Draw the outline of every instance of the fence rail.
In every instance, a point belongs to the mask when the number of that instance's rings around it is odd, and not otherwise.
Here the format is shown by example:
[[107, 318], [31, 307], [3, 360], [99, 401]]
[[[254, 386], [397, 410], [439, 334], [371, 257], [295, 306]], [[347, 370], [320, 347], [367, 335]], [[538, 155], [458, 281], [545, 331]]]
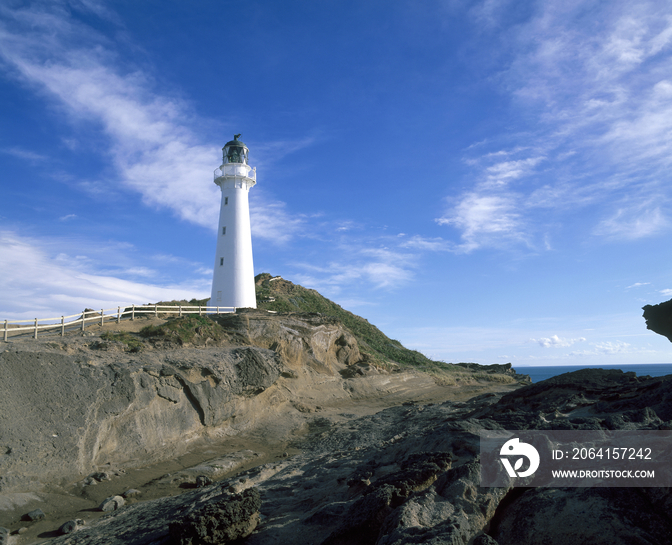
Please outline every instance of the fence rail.
[[[48, 330], [60, 329], [60, 335], [64, 336], [66, 327], [70, 328], [81, 324], [81, 330], [84, 331], [87, 322], [93, 322], [102, 325], [106, 322], [116, 321], [118, 324], [124, 316], [129, 316], [132, 321], [137, 315], [146, 314], [152, 314], [157, 317], [161, 314], [176, 314], [180, 316], [188, 314], [212, 314], [235, 313], [235, 307], [217, 307], [178, 305], [131, 305], [109, 309], [103, 309], [99, 311], [87, 309], [80, 314], [50, 318], [27, 320], [4, 320], [3, 338], [6, 343], [9, 336], [24, 334], [28, 332], [33, 332], [33, 338], [37, 338], [39, 330]], [[17, 325], [26, 323], [30, 325]]]

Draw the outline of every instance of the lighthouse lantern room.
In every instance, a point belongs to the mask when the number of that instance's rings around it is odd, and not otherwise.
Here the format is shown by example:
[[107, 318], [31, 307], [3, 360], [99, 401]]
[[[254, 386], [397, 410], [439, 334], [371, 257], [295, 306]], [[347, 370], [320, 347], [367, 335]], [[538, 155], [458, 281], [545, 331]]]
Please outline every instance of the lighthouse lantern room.
[[221, 188], [221, 200], [211, 298], [207, 306], [218, 307], [256, 308], [256, 302], [249, 207], [249, 189], [256, 184], [256, 169], [248, 165], [249, 148], [238, 138], [242, 135], [238, 134], [223, 147], [223, 161], [221, 166], [214, 171], [214, 183]]

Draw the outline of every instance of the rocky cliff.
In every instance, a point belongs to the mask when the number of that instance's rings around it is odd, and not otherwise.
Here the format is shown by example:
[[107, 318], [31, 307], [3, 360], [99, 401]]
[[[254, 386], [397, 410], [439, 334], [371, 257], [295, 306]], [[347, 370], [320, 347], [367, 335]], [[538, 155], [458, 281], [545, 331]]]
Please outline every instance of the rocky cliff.
[[[203, 317], [134, 322], [136, 331], [115, 332], [115, 328], [132, 328], [132, 322], [92, 328], [82, 338], [78, 332], [62, 339], [20, 340], [0, 346], [0, 492], [37, 490], [45, 483], [74, 481], [108, 464], [128, 468], [184, 454], [196, 440], [237, 434], [269, 423], [275, 418], [285, 423], [269, 427], [269, 439], [300, 425], [301, 414], [319, 405], [382, 396], [407, 390], [409, 398], [437, 385], [431, 377], [412, 370], [391, 372], [371, 366], [361, 354], [355, 337], [336, 318], [314, 314], [275, 314], [264, 311], [246, 311], [213, 319]], [[469, 373], [457, 374], [469, 383]], [[516, 379], [506, 376], [513, 385]]]
[[647, 305], [643, 307], [643, 316], [646, 321], [647, 329], [651, 330], [666, 337], [672, 342], [672, 300], [655, 305]]
[[362, 417], [348, 412], [312, 416], [306, 433], [293, 439], [300, 453], [245, 471], [232, 478], [173, 497], [130, 505], [53, 542], [57, 544], [143, 545], [177, 543], [226, 543], [226, 539], [210, 540], [230, 529], [248, 545], [287, 544], [404, 545], [408, 544], [501, 545], [626, 545], [636, 543], [659, 545], [672, 543], [672, 527], [669, 516], [672, 500], [669, 488], [523, 488], [517, 487], [483, 488], [479, 486], [479, 429], [523, 429], [606, 430], [617, 429], [669, 430], [671, 426], [672, 377], [653, 378], [615, 371], [589, 370], [570, 373], [507, 393], [487, 393], [462, 402], [408, 403]]

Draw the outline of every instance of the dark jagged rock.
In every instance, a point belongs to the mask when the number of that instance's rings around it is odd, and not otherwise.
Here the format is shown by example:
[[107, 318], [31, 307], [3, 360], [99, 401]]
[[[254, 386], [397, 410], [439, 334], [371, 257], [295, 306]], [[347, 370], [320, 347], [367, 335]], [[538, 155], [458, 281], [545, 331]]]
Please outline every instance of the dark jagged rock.
[[408, 495], [408, 491], [403, 491], [391, 484], [385, 484], [379, 486], [353, 504], [345, 516], [339, 528], [334, 531], [321, 545], [363, 545], [376, 542], [382, 526], [385, 520], [399, 505], [403, 504]]
[[647, 329], [664, 336], [672, 342], [672, 300], [671, 300], [655, 305], [645, 305], [643, 308], [643, 316], [646, 321]]
[[[224, 543], [244, 538], [246, 545], [288, 544], [475, 545], [598, 543], [668, 545], [672, 540], [668, 513], [672, 511], [672, 495], [667, 487], [623, 490], [480, 488], [479, 430], [513, 429], [672, 429], [672, 377], [651, 378], [618, 371], [582, 370], [523, 387], [510, 364], [487, 366], [464, 364], [450, 367], [455, 374], [505, 377], [512, 386], [462, 401], [443, 401], [458, 388], [431, 398], [437, 403], [421, 404], [419, 390], [437, 384], [421, 373], [398, 374], [376, 366], [359, 349], [357, 339], [334, 318], [314, 313], [278, 315], [249, 310], [217, 319], [226, 326], [220, 345], [167, 351], [124, 352], [121, 360], [106, 350], [90, 350], [74, 344], [46, 345], [42, 351], [19, 345], [0, 349], [0, 364], [9, 378], [0, 394], [3, 442], [0, 452], [0, 487], [29, 493], [36, 478], [66, 479], [74, 474], [93, 483], [103, 482], [101, 467], [114, 476], [116, 463], [175, 457], [186, 452], [177, 448], [210, 433], [219, 438], [253, 429], [256, 439], [276, 433], [285, 442], [269, 463], [248, 469], [214, 486], [193, 487], [197, 475], [217, 479], [233, 474], [219, 464], [192, 467], [190, 475], [164, 475], [185, 485], [181, 495], [142, 502], [133, 501], [80, 528], [76, 520], [70, 521], [78, 531], [54, 539], [54, 545], [127, 545]], [[386, 406], [369, 404], [372, 392], [390, 394], [396, 401]], [[83, 496], [106, 490], [110, 482], [90, 489], [79, 487]], [[394, 396], [404, 387], [409, 393], [405, 400]], [[157, 453], [158, 444], [176, 448]], [[358, 414], [351, 414], [359, 401], [364, 406]], [[63, 390], [72, 396], [63, 404]]]
[[513, 368], [511, 363], [501, 364], [486, 364], [486, 365], [475, 363], [469, 363], [462, 362], [454, 364], [456, 365], [477, 373], [497, 374], [508, 375], [522, 383], [532, 383], [529, 375], [518, 373]]
[[239, 494], [207, 505], [199, 511], [190, 514], [181, 521], [170, 523], [169, 530], [172, 542], [176, 545], [215, 545], [229, 543], [248, 536], [256, 527], [259, 521], [259, 512], [261, 505], [260, 493], [254, 489], [248, 489]]
[[597, 545], [663, 544], [672, 542], [672, 533], [668, 513], [649, 502], [639, 490], [630, 488], [534, 488], [526, 491], [514, 502], [497, 514], [492, 534], [500, 545], [535, 545], [541, 543], [550, 544]]
[[[585, 373], [571, 373], [506, 394], [484, 394], [463, 402], [400, 405], [360, 418], [345, 414], [340, 424], [321, 415], [312, 419], [305, 439], [298, 443], [301, 454], [249, 470], [218, 486], [198, 489], [179, 497], [136, 504], [110, 515], [117, 519], [92, 524], [73, 534], [74, 544], [137, 545], [165, 542], [168, 522], [185, 544], [199, 528], [201, 537], [220, 532], [219, 514], [232, 497], [223, 497], [220, 491], [254, 487], [265, 498], [259, 512], [265, 522], [245, 538], [246, 545], [321, 543], [325, 545], [358, 544], [395, 545], [423, 544], [482, 545], [558, 545], [589, 543], [668, 545], [672, 540], [668, 514], [672, 508], [672, 495], [668, 488], [622, 489], [480, 488], [479, 429], [501, 429], [513, 423], [546, 429], [570, 429], [577, 426], [593, 426], [597, 429], [646, 429], [672, 423], [661, 418], [670, 404], [666, 393], [672, 378], [653, 379], [624, 373], [591, 370]], [[178, 534], [188, 520], [191, 534]], [[131, 533], [142, 523], [142, 536]], [[65, 538], [57, 538], [53, 545], [65, 545]]]
[[672, 418], [672, 376], [662, 377], [637, 377], [635, 373], [616, 370], [584, 369], [552, 377], [544, 381], [524, 387], [504, 395], [496, 404], [474, 411], [469, 415], [474, 418], [490, 418], [506, 429], [657, 429]]

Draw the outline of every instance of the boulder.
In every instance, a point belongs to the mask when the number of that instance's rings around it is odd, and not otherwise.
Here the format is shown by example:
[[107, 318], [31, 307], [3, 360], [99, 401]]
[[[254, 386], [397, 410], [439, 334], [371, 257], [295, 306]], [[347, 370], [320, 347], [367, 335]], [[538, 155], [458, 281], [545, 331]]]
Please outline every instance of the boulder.
[[261, 501], [259, 492], [255, 489], [247, 489], [241, 493], [208, 504], [204, 507], [188, 515], [184, 519], [170, 523], [169, 530], [172, 541], [175, 545], [216, 545], [228, 543], [249, 536], [259, 523]]
[[40, 509], [35, 509], [25, 514], [23, 518], [24, 520], [33, 521], [37, 521], [41, 520], [45, 518], [45, 513]]
[[99, 510], [108, 512], [116, 510], [125, 505], [125, 499], [121, 496], [116, 495], [107, 498], [99, 505]]
[[207, 476], [203, 475], [200, 475], [196, 477], [196, 487], [199, 488], [205, 487], [211, 485], [213, 482], [211, 478]]
[[60, 534], [69, 534], [74, 532], [78, 530], [85, 525], [85, 521], [81, 519], [73, 519], [64, 523], [58, 530]]

